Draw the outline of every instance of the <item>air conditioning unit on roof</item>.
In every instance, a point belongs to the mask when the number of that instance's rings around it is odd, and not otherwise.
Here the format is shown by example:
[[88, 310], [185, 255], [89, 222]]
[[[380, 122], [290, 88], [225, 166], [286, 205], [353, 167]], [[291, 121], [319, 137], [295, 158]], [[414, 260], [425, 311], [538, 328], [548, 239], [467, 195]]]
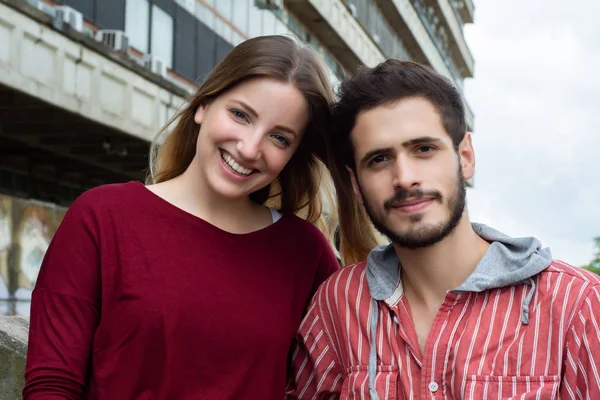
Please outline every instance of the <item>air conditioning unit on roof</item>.
[[78, 11], [70, 7], [66, 6], [56, 6], [55, 9], [54, 23], [59, 25], [63, 24], [67, 24], [73, 29], [79, 32], [83, 32], [83, 15]]
[[31, 5], [36, 7], [39, 10], [52, 17], [53, 19], [56, 15], [56, 7], [43, 2], [38, 0], [28, 0], [28, 1]]
[[167, 77], [167, 67], [166, 62], [162, 59], [158, 57], [151, 55], [147, 55], [144, 59], [144, 63], [145, 67], [149, 69], [154, 73], [163, 77]]
[[100, 30], [96, 32], [96, 40], [103, 43], [112, 49], [118, 51], [126, 51], [129, 47], [129, 40], [124, 31], [116, 30]]
[[255, 4], [258, 8], [262, 9], [275, 10], [283, 9], [283, 0], [255, 0]]
[[347, 6], [349, 11], [352, 16], [352, 17], [357, 18], [358, 14], [357, 15], [357, 10], [356, 5], [352, 3], [348, 3], [348, 5]]

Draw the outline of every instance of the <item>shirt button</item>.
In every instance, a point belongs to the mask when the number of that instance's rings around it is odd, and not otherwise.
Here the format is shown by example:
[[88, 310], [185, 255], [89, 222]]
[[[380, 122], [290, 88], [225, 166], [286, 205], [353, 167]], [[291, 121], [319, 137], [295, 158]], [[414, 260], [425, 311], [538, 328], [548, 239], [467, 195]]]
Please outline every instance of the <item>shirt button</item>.
[[439, 385], [435, 382], [430, 382], [428, 386], [428, 387], [431, 392], [435, 392], [439, 389]]

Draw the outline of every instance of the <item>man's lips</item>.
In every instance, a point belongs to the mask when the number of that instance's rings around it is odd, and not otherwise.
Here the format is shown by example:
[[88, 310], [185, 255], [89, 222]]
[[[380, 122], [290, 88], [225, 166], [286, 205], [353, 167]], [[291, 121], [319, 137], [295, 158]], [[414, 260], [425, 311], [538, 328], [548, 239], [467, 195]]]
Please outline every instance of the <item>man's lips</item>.
[[427, 203], [435, 199], [431, 197], [421, 197], [419, 198], [409, 199], [397, 202], [392, 203], [391, 207], [396, 208], [402, 208], [414, 206], [424, 203]]

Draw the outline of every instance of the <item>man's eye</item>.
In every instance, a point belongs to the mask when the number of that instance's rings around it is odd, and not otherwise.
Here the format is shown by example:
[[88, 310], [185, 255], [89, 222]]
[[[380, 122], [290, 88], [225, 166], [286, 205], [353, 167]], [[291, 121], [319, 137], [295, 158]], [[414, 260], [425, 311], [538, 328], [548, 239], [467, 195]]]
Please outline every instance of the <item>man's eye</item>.
[[378, 155], [371, 160], [371, 164], [373, 165], [378, 164], [387, 160], [387, 157], [382, 155]]
[[436, 149], [432, 146], [428, 145], [422, 145], [417, 148], [417, 152], [420, 153], [430, 153], [434, 151]]

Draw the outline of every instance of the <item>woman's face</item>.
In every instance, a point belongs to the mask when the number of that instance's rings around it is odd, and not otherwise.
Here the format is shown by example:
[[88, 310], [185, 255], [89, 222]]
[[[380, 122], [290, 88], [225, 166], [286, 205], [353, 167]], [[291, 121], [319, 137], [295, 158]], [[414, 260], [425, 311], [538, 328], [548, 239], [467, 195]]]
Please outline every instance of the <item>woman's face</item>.
[[232, 199], [244, 197], [268, 185], [276, 179], [298, 147], [309, 120], [309, 111], [307, 102], [301, 92], [292, 84], [279, 81], [272, 78], [261, 77], [248, 80], [223, 93], [207, 104], [199, 107], [195, 115], [195, 122], [201, 125], [197, 143], [196, 162], [201, 171], [201, 177], [211, 191], [219, 196]]

